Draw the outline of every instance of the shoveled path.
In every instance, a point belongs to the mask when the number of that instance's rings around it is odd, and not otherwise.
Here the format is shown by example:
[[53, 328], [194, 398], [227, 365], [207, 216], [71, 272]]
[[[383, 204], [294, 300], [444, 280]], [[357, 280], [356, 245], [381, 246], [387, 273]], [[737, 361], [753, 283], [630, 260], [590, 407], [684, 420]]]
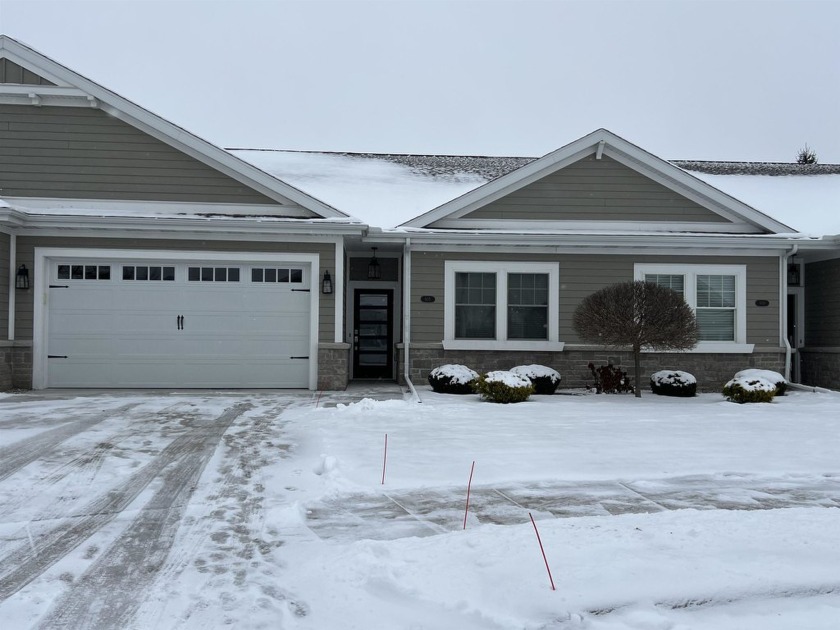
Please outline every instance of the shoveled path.
[[[660, 512], [681, 509], [761, 510], [792, 507], [840, 507], [840, 474], [788, 476], [780, 478], [729, 474], [725, 475], [681, 477], [648, 481], [580, 481], [474, 486], [471, 491], [468, 524], [519, 524], [529, 522], [529, 511], [537, 518], [562, 518]], [[307, 506], [309, 527], [322, 538], [343, 541], [366, 539], [387, 540], [411, 536], [427, 536], [463, 529], [466, 488], [436, 488], [389, 492], [386, 485], [382, 492], [346, 494]]]

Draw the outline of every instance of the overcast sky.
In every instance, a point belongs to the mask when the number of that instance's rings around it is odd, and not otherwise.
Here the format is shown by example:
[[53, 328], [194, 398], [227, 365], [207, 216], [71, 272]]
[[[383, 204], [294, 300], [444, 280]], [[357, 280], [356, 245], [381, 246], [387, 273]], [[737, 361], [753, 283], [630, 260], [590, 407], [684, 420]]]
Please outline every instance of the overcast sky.
[[550, 2], [469, 0], [445, 1], [332, 2], [143, 0], [76, 1], [0, 0], [0, 30], [143, 106], [221, 146], [351, 151], [539, 156], [603, 126], [663, 158], [792, 161], [806, 141], [823, 163], [840, 161], [840, 1], [703, 0]]

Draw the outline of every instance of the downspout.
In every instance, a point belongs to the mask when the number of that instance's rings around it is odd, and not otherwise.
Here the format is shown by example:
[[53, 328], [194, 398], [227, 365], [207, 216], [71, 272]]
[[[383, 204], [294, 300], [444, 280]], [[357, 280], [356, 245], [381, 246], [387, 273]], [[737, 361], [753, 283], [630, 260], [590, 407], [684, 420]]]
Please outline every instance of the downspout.
[[11, 341], [15, 339], [15, 306], [16, 296], [15, 292], [16, 272], [16, 235], [12, 233], [9, 237], [9, 275], [8, 298], [8, 340]]
[[403, 335], [404, 357], [404, 378], [411, 392], [413, 400], [419, 403], [422, 402], [410, 377], [410, 359], [409, 355], [410, 341], [411, 299], [411, 260], [410, 237], [406, 237], [404, 245], [403, 258]]
[[787, 280], [787, 270], [790, 259], [795, 256], [798, 250], [798, 244], [794, 244], [790, 252], [784, 255], [782, 259], [782, 268], [780, 274], [781, 296], [781, 310], [782, 312], [780, 326], [781, 337], [785, 347], [785, 371], [784, 376], [787, 381], [790, 381], [791, 376], [792, 348], [787, 337], [788, 309], [788, 304], [787, 293], [788, 289]]

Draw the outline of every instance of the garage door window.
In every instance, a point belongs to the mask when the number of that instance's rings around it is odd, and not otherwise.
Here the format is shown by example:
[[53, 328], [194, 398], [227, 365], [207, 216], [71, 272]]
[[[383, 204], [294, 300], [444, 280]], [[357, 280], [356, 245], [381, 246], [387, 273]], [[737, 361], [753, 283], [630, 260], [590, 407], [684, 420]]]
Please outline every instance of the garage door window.
[[57, 278], [60, 280], [110, 280], [110, 266], [104, 265], [92, 265], [76, 264], [68, 265], [58, 265], [57, 270]]
[[259, 283], [293, 283], [298, 284], [303, 282], [303, 270], [300, 268], [255, 268], [252, 268], [252, 282]]
[[122, 279], [126, 281], [175, 281], [175, 270], [174, 266], [130, 266], [124, 265], [122, 268]]
[[188, 280], [191, 282], [240, 282], [240, 267], [188, 267]]

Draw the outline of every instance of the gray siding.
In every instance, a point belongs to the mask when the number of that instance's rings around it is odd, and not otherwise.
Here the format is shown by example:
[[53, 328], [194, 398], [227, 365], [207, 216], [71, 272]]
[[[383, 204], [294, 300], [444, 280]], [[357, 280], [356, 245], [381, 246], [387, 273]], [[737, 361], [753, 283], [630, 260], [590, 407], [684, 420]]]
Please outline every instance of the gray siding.
[[[8, 296], [9, 292], [8, 288], [9, 280], [9, 257], [10, 235], [0, 233], [0, 339], [7, 339], [8, 321]], [[17, 292], [22, 294], [22, 291]]]
[[[191, 241], [124, 239], [102, 239], [86, 238], [82, 239], [18, 237], [17, 243], [18, 257], [18, 264], [26, 264], [31, 270], [34, 266], [34, 247], [106, 248], [147, 250], [151, 249], [170, 250], [238, 252], [307, 253], [319, 255], [321, 269], [335, 270], [335, 245], [331, 243], [256, 243], [221, 241], [207, 241], [201, 242]], [[33, 307], [34, 291], [17, 291], [16, 308], [16, 339], [32, 339], [33, 331]], [[335, 294], [329, 295], [319, 294], [319, 341], [329, 343], [334, 341], [334, 323]], [[312, 291], [320, 290], [320, 278], [312, 278]]]
[[836, 259], [807, 264], [805, 268], [805, 347], [840, 347], [840, 259]]
[[[581, 343], [572, 327], [573, 313], [582, 300], [591, 293], [613, 283], [633, 280], [634, 263], [717, 264], [743, 264], [747, 266], [747, 342], [766, 347], [779, 347], [779, 342], [778, 257], [733, 257], [598, 255], [535, 255], [526, 257], [509, 254], [491, 254], [436, 252], [412, 252], [412, 260], [411, 343], [438, 343], [444, 338], [444, 260], [538, 261], [559, 263], [559, 338], [566, 343]], [[427, 303], [419, 301], [422, 295], [435, 295], [435, 302]], [[766, 299], [771, 303], [766, 307], [756, 307], [755, 301]]]
[[587, 221], [649, 221], [706, 222], [727, 223], [726, 219], [612, 159], [606, 156], [599, 160], [589, 156], [464, 216], [465, 219], [502, 220], [529, 220], [552, 221], [564, 220]]
[[70, 198], [276, 204], [276, 202], [241, 183], [100, 110], [83, 108], [0, 105], [0, 188], [5, 196], [25, 196]]
[[55, 85], [55, 84], [35, 73], [5, 58], [0, 58], [0, 83], [13, 84], [38, 85]]

